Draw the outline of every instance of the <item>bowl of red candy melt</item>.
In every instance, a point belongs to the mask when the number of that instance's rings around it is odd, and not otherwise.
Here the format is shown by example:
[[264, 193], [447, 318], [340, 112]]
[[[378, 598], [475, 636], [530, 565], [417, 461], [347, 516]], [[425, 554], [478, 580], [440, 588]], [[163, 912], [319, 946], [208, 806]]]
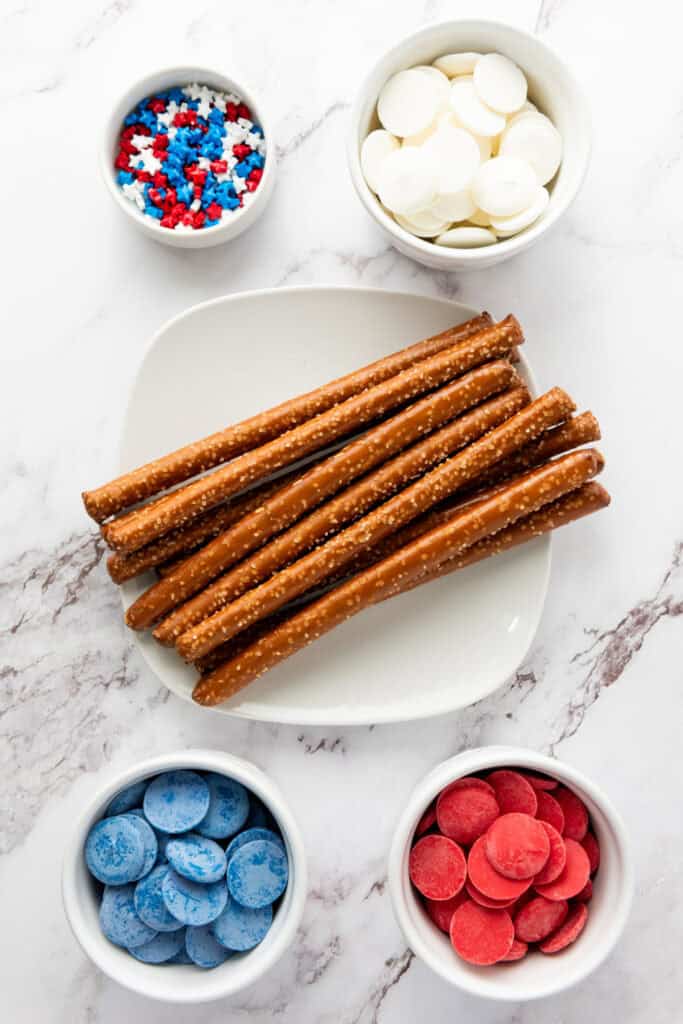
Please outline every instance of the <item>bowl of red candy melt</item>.
[[399, 822], [390, 851], [388, 876], [393, 905], [400, 926], [412, 950], [443, 978], [473, 994], [507, 1000], [527, 1000], [555, 994], [584, 979], [611, 952], [624, 927], [632, 899], [633, 875], [623, 824], [607, 797], [578, 770], [529, 750], [509, 747], [490, 747], [466, 752], [437, 766], [414, 791]]

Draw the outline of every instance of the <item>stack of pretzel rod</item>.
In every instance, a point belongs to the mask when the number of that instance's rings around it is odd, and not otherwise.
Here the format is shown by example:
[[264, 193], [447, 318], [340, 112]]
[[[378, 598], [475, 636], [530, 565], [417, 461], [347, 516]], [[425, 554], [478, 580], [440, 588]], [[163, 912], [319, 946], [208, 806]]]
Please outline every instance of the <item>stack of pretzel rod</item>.
[[574, 415], [574, 401], [557, 387], [533, 401], [513, 364], [524, 335], [513, 315], [495, 324], [486, 313], [175, 452], [82, 496], [113, 552], [107, 563], [113, 581], [121, 583], [156, 567], [159, 578], [127, 609], [126, 622], [134, 629], [146, 629], [203, 673], [194, 693], [198, 703], [216, 704], [356, 611], [520, 543], [603, 507], [610, 500], [603, 488], [588, 482], [603, 466], [596, 450], [571, 451], [601, 437], [593, 414]]

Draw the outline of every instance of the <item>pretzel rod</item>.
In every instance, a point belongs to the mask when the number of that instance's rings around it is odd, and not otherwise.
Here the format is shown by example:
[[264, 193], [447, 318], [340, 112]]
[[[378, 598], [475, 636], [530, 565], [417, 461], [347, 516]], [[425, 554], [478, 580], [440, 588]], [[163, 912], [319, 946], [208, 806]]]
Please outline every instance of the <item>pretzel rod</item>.
[[[292, 470], [282, 473], [264, 483], [258, 484], [226, 504], [234, 507], [236, 502], [257, 494], [262, 497], [228, 524], [227, 527], [252, 515], [274, 494], [283, 489], [291, 482], [303, 476], [316, 465], [358, 439], [366, 435], [364, 431], [344, 438], [309, 457]], [[155, 569], [158, 577], [163, 578], [167, 576], [181, 564], [204, 548], [214, 538], [225, 531], [221, 528], [197, 543], [189, 543], [178, 548], [177, 553], [151, 567]], [[122, 551], [114, 554], [124, 560], [134, 559], [138, 552], [150, 550], [157, 544], [163, 544], [167, 537], [177, 534], [180, 542], [183, 536], [192, 538], [194, 534], [193, 528], [198, 519], [194, 519], [186, 526], [163, 536], [157, 541], [128, 554]], [[386, 421], [380, 420], [368, 428], [368, 431]], [[204, 515], [208, 517], [214, 509]], [[226, 506], [216, 506], [221, 509]]]
[[184, 481], [246, 451], [261, 445], [350, 397], [395, 375], [414, 363], [471, 336], [493, 322], [488, 312], [373, 363], [361, 369], [175, 451], [121, 476], [99, 488], [82, 494], [86, 512], [98, 522], [177, 483]]
[[[437, 506], [395, 533], [390, 535], [377, 544], [363, 550], [344, 570], [323, 581], [325, 585], [335, 583], [349, 575], [375, 563], [380, 558], [386, 556], [429, 529], [451, 518], [465, 505], [481, 497], [488, 497], [498, 492], [513, 476], [547, 462], [551, 456], [561, 454], [580, 445], [600, 438], [600, 426], [592, 413], [588, 412], [575, 417], [571, 417], [564, 423], [548, 430], [536, 441], [526, 445], [518, 452], [495, 464], [485, 473], [475, 479], [471, 488], [460, 489], [456, 495]], [[485, 480], [488, 486], [481, 486]]]
[[369, 606], [396, 594], [414, 582], [424, 579], [446, 561], [454, 559], [472, 545], [507, 527], [584, 484], [601, 470], [604, 461], [596, 450], [584, 450], [566, 455], [552, 464], [537, 469], [521, 482], [513, 482], [496, 496], [465, 508], [455, 519], [429, 532], [315, 601], [272, 630], [249, 647], [197, 682], [192, 698], [202, 705], [213, 706], [226, 700], [262, 674], [336, 626]]
[[507, 419], [530, 402], [527, 388], [520, 387], [488, 401], [471, 412], [464, 415], [400, 454], [341, 493], [265, 545], [250, 558], [233, 567], [213, 584], [171, 613], [154, 631], [155, 639], [166, 645], [173, 645], [182, 634], [249, 590], [354, 520], [465, 445], [475, 440]]
[[[610, 497], [606, 489], [594, 481], [582, 486], [526, 517], [465, 549], [462, 553], [444, 561], [434, 569], [402, 585], [395, 596], [479, 562], [487, 558], [519, 546], [537, 537], [599, 510], [610, 504]], [[249, 628], [196, 661], [195, 666], [202, 675], [212, 671], [228, 659], [233, 658], [283, 622], [301, 611], [300, 607], [294, 609], [288, 607]], [[451, 512], [451, 519], [458, 513], [454, 508]]]
[[[186, 597], [190, 597], [226, 569], [253, 550], [300, 519], [306, 512], [319, 506], [304, 522], [308, 524], [313, 516], [317, 531], [312, 536], [312, 544], [340, 517], [361, 514], [361, 497], [366, 496], [364, 508], [372, 498], [372, 482], [381, 480], [385, 482], [375, 501], [431, 463], [422, 458], [433, 451], [439, 459], [449, 454], [454, 443], [461, 444], [480, 434], [471, 432], [468, 420], [464, 426], [452, 417], [520, 380], [508, 362], [501, 361], [480, 367], [442, 389], [412, 405], [313, 469], [309, 473], [275, 495], [252, 516], [236, 524], [140, 597], [128, 611], [126, 621], [134, 628], [142, 628], [157, 620]], [[211, 599], [202, 605], [200, 616], [181, 617], [156, 638], [170, 643], [195, 622], [205, 618], [226, 601], [220, 600], [210, 611]], [[321, 506], [323, 500], [380, 463], [385, 463], [335, 500]], [[524, 404], [518, 396], [503, 403], [508, 416]], [[387, 458], [426, 433], [428, 438], [387, 462]], [[286, 553], [293, 544], [291, 528], [279, 543], [279, 549]], [[454, 422], [434, 434], [429, 432], [450, 420]], [[496, 424], [495, 414], [491, 413], [490, 427]], [[476, 419], [490, 421], [484, 412]], [[250, 563], [254, 565], [261, 555], [259, 551]], [[445, 437], [453, 438], [445, 448]]]
[[[319, 462], [340, 450], [351, 442], [364, 436], [366, 432], [384, 421], [380, 418], [377, 422], [343, 437], [338, 438], [325, 448], [308, 455], [303, 460], [298, 460], [294, 468], [278, 471], [275, 477], [271, 476], [245, 489], [229, 499], [229, 503], [232, 507], [243, 498], [260, 493], [265, 497], [306, 472]], [[211, 523], [210, 515], [213, 511], [222, 510], [228, 505], [227, 501], [191, 520], [186, 524], [163, 535], [156, 541], [130, 552], [122, 551], [116, 552], [122, 559], [131, 558], [143, 550], [152, 549], [155, 543], [161, 543], [170, 536], [181, 538], [185, 532], [191, 539], [197, 521], [207, 517], [206, 522]], [[133, 520], [143, 506], [138, 505], [116, 517], [116, 521], [118, 528]], [[145, 512], [151, 512], [161, 504], [172, 492], [168, 492], [144, 504]], [[100, 533], [107, 544], [110, 523], [105, 523], [100, 526]], [[188, 555], [199, 546], [193, 543], [182, 549]]]
[[398, 593], [407, 592], [423, 584], [440, 578], [499, 553], [521, 545], [537, 537], [606, 507], [610, 504], [610, 495], [603, 486], [593, 481], [585, 484], [535, 513], [476, 543], [460, 554], [444, 560], [433, 569], [404, 586]]
[[601, 434], [599, 423], [592, 412], [588, 411], [569, 418], [566, 422], [548, 430], [538, 439], [493, 467], [474, 482], [476, 488], [497, 483], [527, 469], [533, 468], [553, 457], [580, 446], [600, 440]]
[[262, 505], [265, 500], [288, 482], [301, 476], [309, 470], [305, 467], [257, 487], [231, 502], [210, 510], [187, 525], [164, 535], [160, 539], [129, 554], [118, 552], [111, 554], [106, 562], [110, 577], [115, 583], [120, 584], [146, 571], [159, 566], [213, 538]]
[[181, 525], [256, 481], [374, 420], [383, 414], [491, 359], [506, 355], [512, 346], [522, 340], [521, 328], [513, 316], [498, 324], [483, 329], [474, 337], [422, 361], [384, 382], [357, 395], [296, 427], [264, 445], [240, 456], [213, 472], [168, 495], [150, 512], [143, 506], [122, 524], [115, 520], [102, 528], [108, 543], [117, 550], [134, 550]]
[[[479, 494], [483, 485], [488, 491], [488, 485], [497, 485], [522, 471], [542, 464], [550, 458], [585, 444], [600, 440], [601, 434], [599, 424], [593, 413], [585, 412], [575, 417], [570, 417], [565, 423], [550, 429], [540, 438], [521, 449], [520, 452], [496, 464], [486, 473], [473, 482], [473, 494]], [[373, 551], [365, 553], [358, 562], [354, 560], [353, 569], [365, 567], [374, 561]], [[458, 507], [462, 504], [464, 498], [469, 492], [459, 492]], [[165, 574], [181, 562], [180, 558], [169, 565], [168, 570], [164, 569]], [[395, 545], [385, 550], [395, 550]], [[159, 565], [158, 572], [163, 568]], [[193, 623], [188, 623], [187, 629]], [[393, 537], [386, 540], [391, 542]]]
[[186, 548], [176, 556], [161, 563], [155, 567], [158, 577], [163, 579], [178, 567], [184, 561], [195, 554], [200, 550], [203, 545], [198, 548]]
[[358, 552], [382, 539], [442, 500], [493, 464], [511, 453], [572, 412], [574, 405], [570, 397], [558, 387], [545, 394], [502, 424], [430, 472], [317, 548], [179, 637], [176, 646], [182, 657], [191, 661], [288, 602], [349, 562]]

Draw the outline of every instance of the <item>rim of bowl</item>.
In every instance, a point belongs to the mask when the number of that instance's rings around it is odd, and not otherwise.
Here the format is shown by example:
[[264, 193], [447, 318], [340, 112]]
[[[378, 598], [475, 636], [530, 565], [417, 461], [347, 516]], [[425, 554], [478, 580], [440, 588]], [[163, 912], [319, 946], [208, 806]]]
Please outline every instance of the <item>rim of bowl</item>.
[[[292, 942], [304, 913], [307, 890], [307, 859], [301, 831], [280, 789], [267, 774], [251, 762], [226, 752], [204, 748], [196, 748], [158, 755], [140, 762], [109, 778], [88, 801], [66, 843], [62, 867], [62, 900], [66, 917], [76, 941], [89, 959], [106, 975], [125, 988], [150, 998], [185, 1004], [202, 1003], [226, 997], [252, 984], [275, 964]], [[129, 784], [156, 773], [180, 769], [213, 771], [233, 777], [260, 798], [273, 815], [281, 829], [290, 861], [290, 874], [287, 891], [291, 896], [285, 914], [281, 905], [272, 923], [279, 926], [273, 942], [264, 952], [261, 946], [256, 947], [240, 960], [241, 966], [251, 964], [251, 969], [245, 966], [237, 985], [220, 967], [203, 973], [206, 984], [206, 992], [188, 991], [186, 995], [169, 984], [167, 992], [154, 991], [158, 986], [149, 986], [128, 974], [126, 960], [122, 969], [106, 952], [103, 956], [82, 913], [78, 877], [87, 831], [102, 813], [113, 796]]]
[[[533, 34], [496, 19], [452, 19], [447, 21], [433, 22], [399, 39], [376, 60], [365, 76], [352, 104], [350, 115], [350, 128], [347, 134], [347, 159], [353, 185], [364, 207], [383, 229], [404, 244], [415, 248], [420, 254], [434, 258], [435, 250], [446, 260], [456, 262], [467, 261], [473, 264], [490, 260], [493, 250], [502, 258], [524, 250], [556, 223], [574, 201], [585, 179], [589, 165], [592, 145], [590, 111], [582, 89], [572, 71], [555, 50]], [[441, 246], [409, 233], [384, 211], [378, 198], [368, 185], [361, 170], [358, 131], [360, 112], [379, 64], [410, 41], [418, 40], [439, 30], [446, 32], [457, 29], [474, 32], [492, 30], [504, 31], [544, 51], [561, 69], [571, 87], [577, 114], [583, 125], [583, 149], [581, 170], [562, 204], [528, 228], [507, 239], [499, 239], [495, 244], [473, 248], [452, 248]]]
[[[119, 113], [126, 106], [129, 110], [149, 93], [151, 82], [160, 76], [175, 75], [178, 86], [192, 79], [209, 86], [213, 79], [221, 89], [237, 92], [256, 116], [268, 145], [263, 174], [258, 189], [253, 193], [255, 197], [248, 207], [243, 207], [228, 221], [201, 230], [201, 237], [215, 239], [218, 235], [229, 233], [251, 211], [269, 197], [276, 169], [276, 150], [272, 140], [271, 122], [267, 113], [263, 116], [263, 107], [248, 84], [210, 66], [189, 64], [162, 66], [137, 79], [119, 94], [109, 108], [101, 135], [100, 150], [100, 169], [109, 192], [121, 210], [137, 224], [147, 230], [160, 241], [169, 242], [169, 232], [158, 224], [155, 219], [146, 217], [135, 205], [125, 198], [116, 178], [111, 149], [126, 113]], [[112, 124], [115, 120], [119, 123], [112, 132]]]
[[[408, 945], [427, 966], [449, 983], [473, 995], [501, 1001], [531, 1001], [560, 993], [583, 980], [602, 964], [620, 939], [631, 909], [635, 883], [634, 869], [626, 830], [621, 816], [601, 788], [575, 767], [531, 749], [504, 745], [494, 745], [466, 750], [438, 764], [419, 782], [410, 795], [394, 832], [388, 859], [388, 881], [393, 911]], [[588, 963], [568, 975], [558, 971], [556, 982], [525, 994], [491, 977], [463, 974], [456, 979], [442, 959], [427, 948], [413, 926], [408, 912], [403, 881], [404, 855], [412, 839], [419, 818], [432, 799], [449, 783], [474, 772], [497, 767], [525, 768], [551, 775], [587, 797], [601, 812], [612, 834], [620, 863], [621, 881], [618, 903]]]

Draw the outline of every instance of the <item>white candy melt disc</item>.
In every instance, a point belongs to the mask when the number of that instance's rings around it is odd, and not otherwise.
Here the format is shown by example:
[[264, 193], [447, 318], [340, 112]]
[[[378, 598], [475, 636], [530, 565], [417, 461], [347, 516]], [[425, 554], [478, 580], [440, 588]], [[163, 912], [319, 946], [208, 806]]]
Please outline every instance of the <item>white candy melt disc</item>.
[[462, 128], [447, 123], [441, 125], [425, 144], [423, 150], [439, 167], [439, 193], [458, 193], [470, 185], [481, 162], [479, 147], [471, 134]]
[[472, 72], [481, 54], [473, 52], [463, 52], [459, 53], [448, 54], [438, 58], [433, 63], [434, 66], [450, 78], [460, 75], [467, 74]]
[[536, 221], [544, 211], [549, 201], [549, 193], [544, 187], [538, 186], [535, 196], [530, 206], [516, 214], [509, 217], [491, 217], [491, 226], [500, 237], [508, 237], [521, 231]]
[[433, 77], [418, 69], [410, 69], [399, 72], [391, 77], [381, 90], [377, 105], [378, 116], [384, 128], [393, 134], [403, 137], [417, 134], [426, 128], [435, 118], [441, 108], [443, 94], [441, 84]]
[[542, 114], [530, 112], [520, 117], [508, 126], [501, 139], [500, 154], [525, 160], [533, 167], [539, 184], [545, 185], [556, 173], [562, 159], [562, 138], [550, 120]]
[[439, 123], [438, 119], [421, 132], [404, 138], [402, 142], [402, 146], [422, 146], [434, 133], [437, 129]]
[[[523, 107], [520, 111], [510, 116], [507, 120], [506, 131], [514, 123], [516, 123], [520, 120], [529, 116], [533, 116], [537, 118], [541, 118], [552, 126], [553, 124], [551, 120], [544, 114], [536, 110], [528, 110]], [[502, 140], [502, 135], [500, 137]]]
[[[480, 163], [490, 158], [492, 141], [489, 137], [478, 136], [469, 131], [469, 133], [476, 142], [480, 151]], [[464, 128], [453, 111], [449, 110], [441, 113], [437, 119], [437, 125], [440, 127], [445, 124], [450, 124], [459, 127]]]
[[432, 214], [437, 218], [441, 217], [446, 222], [446, 226], [451, 223], [468, 220], [475, 211], [476, 207], [469, 189], [465, 189], [456, 193], [440, 194], [430, 208]]
[[491, 225], [491, 218], [489, 214], [480, 209], [475, 209], [467, 218], [471, 224], [482, 227], [487, 227]]
[[[475, 176], [472, 186], [472, 194], [477, 206], [493, 216], [511, 216], [530, 206], [536, 196], [537, 178], [532, 166], [524, 160], [508, 156], [498, 156], [481, 165]], [[395, 154], [387, 159], [395, 159]]]
[[441, 98], [440, 107], [441, 111], [449, 106], [450, 88], [450, 81], [445, 75], [434, 66], [426, 65], [420, 65], [412, 70], [417, 70], [431, 77], [432, 80], [440, 91]]
[[437, 245], [455, 248], [473, 248], [492, 244], [496, 242], [496, 235], [488, 229], [479, 227], [460, 226], [452, 228], [434, 239]]
[[439, 178], [438, 167], [421, 148], [411, 147], [403, 147], [388, 155], [380, 166], [378, 174], [378, 193], [383, 204], [395, 213], [408, 217], [430, 207], [437, 196]]
[[538, 113], [538, 108], [527, 99], [520, 109], [508, 117], [507, 124], [508, 126], [525, 114], [530, 113]]
[[525, 101], [527, 93], [527, 81], [521, 69], [510, 59], [498, 53], [491, 53], [482, 57], [476, 62], [473, 73], [474, 85], [478, 96], [486, 105], [504, 114], [510, 114], [520, 109]]
[[377, 129], [368, 135], [361, 146], [360, 159], [362, 172], [368, 185], [374, 192], [378, 192], [377, 175], [380, 167], [388, 155], [397, 150], [400, 145], [399, 141], [388, 132], [382, 129]]
[[469, 131], [476, 135], [487, 137], [495, 136], [502, 132], [506, 126], [505, 117], [487, 107], [478, 96], [472, 80], [456, 78], [451, 84], [450, 105], [460, 123]]
[[430, 211], [424, 211], [415, 215], [411, 218], [405, 218], [398, 214], [395, 217], [396, 222], [408, 232], [418, 237], [428, 238], [432, 238], [442, 233], [449, 227], [450, 219], [441, 219], [437, 217]]

